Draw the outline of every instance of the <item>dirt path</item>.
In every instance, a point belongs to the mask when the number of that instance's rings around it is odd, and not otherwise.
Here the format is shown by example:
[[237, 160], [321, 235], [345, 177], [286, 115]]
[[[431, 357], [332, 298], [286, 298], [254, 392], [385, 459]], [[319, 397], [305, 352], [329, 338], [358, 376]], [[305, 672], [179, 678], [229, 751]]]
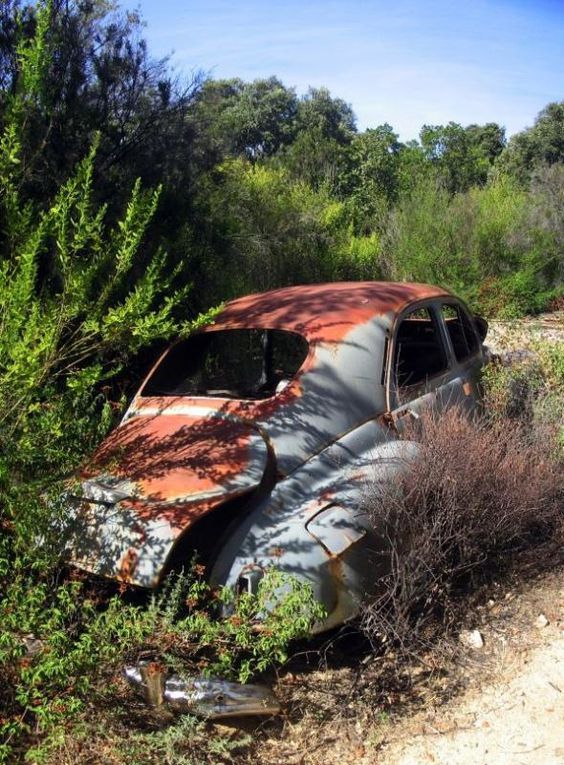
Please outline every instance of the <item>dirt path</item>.
[[422, 734], [411, 737], [407, 729], [402, 736], [402, 740], [385, 748], [377, 761], [389, 765], [423, 765], [427, 763], [444, 763], [450, 765], [562, 765], [564, 761], [564, 634], [560, 624], [546, 626], [541, 645], [527, 650], [520, 656], [502, 655], [496, 680], [479, 691], [472, 690], [443, 709], [436, 720], [422, 719]]
[[523, 348], [527, 349], [540, 340], [546, 340], [550, 342], [564, 342], [564, 310], [532, 317], [513, 320], [491, 320], [485, 343], [494, 353]]

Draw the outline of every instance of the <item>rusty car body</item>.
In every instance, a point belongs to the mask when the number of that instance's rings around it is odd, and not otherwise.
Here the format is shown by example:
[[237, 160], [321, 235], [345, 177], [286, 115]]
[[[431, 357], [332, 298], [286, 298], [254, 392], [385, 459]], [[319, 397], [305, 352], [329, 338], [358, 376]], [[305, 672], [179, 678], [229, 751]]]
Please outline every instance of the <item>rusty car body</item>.
[[157, 362], [133, 399], [120, 425], [104, 441], [81, 476], [81, 488], [71, 500], [75, 507], [72, 552], [75, 564], [95, 573], [147, 588], [156, 588], [170, 570], [189, 564], [195, 550], [206, 565], [211, 582], [254, 592], [265, 570], [272, 565], [309, 581], [328, 616], [316, 630], [326, 630], [355, 616], [388, 568], [390, 560], [379, 530], [363, 509], [362, 495], [368, 483], [393, 481], [417, 446], [400, 436], [406, 424], [426, 408], [440, 409], [457, 404], [472, 410], [479, 404], [479, 374], [484, 358], [484, 327], [455, 296], [436, 286], [409, 283], [357, 282], [288, 287], [228, 302], [213, 324], [172, 346]]

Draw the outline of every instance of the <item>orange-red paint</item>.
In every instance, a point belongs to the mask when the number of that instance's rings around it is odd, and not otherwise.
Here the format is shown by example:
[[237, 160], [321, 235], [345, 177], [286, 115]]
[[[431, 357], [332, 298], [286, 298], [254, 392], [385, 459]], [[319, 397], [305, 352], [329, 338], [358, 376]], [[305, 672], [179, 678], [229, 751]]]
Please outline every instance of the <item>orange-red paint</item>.
[[300, 333], [311, 342], [334, 342], [340, 340], [357, 325], [364, 323], [377, 316], [399, 311], [410, 302], [449, 294], [436, 286], [420, 284], [385, 282], [342, 282], [316, 285], [305, 285], [285, 288], [243, 297], [229, 302], [213, 324], [203, 330], [212, 331], [219, 329], [257, 328], [283, 329]]
[[[136, 510], [140, 519], [163, 518], [179, 529], [185, 528], [191, 516], [197, 517], [219, 503], [251, 487], [239, 478], [246, 475], [252, 462], [262, 457], [260, 450], [262, 444], [265, 464], [267, 447], [256, 430], [247, 423], [209, 416], [199, 418], [181, 414], [146, 416], [141, 414], [125, 422], [108, 437], [96, 454], [84, 475], [93, 476], [107, 474], [130, 481], [135, 487], [135, 498], [124, 503]], [[251, 437], [255, 442], [255, 451], [259, 450], [258, 457], [250, 451]], [[261, 468], [260, 464], [255, 464], [255, 472]]]

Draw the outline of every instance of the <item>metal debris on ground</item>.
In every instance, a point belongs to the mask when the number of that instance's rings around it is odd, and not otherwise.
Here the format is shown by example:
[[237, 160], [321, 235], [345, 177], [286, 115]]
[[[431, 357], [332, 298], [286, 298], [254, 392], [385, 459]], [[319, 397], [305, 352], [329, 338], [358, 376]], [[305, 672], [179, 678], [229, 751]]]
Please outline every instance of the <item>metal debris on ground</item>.
[[165, 667], [157, 661], [124, 667], [124, 676], [131, 685], [142, 692], [147, 703], [151, 706], [160, 707], [165, 704], [172, 709], [212, 719], [252, 715], [274, 715], [280, 713], [280, 704], [270, 689], [262, 685], [251, 684], [245, 685], [216, 678], [167, 676]]

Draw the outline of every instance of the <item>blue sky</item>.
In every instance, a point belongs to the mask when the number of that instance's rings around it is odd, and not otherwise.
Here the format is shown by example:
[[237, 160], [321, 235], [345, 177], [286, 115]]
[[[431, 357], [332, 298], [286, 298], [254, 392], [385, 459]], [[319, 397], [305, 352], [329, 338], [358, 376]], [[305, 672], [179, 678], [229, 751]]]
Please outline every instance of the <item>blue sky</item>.
[[564, 0], [309, 0], [261, 0], [138, 0], [137, 5], [121, 0], [124, 8], [138, 7], [147, 23], [146, 36], [153, 56], [170, 54], [177, 70], [186, 74], [200, 69], [217, 78], [239, 77], [248, 80], [275, 75], [302, 94], [310, 86], [327, 86], [333, 94], [352, 104], [361, 130], [389, 121], [403, 140], [416, 138], [422, 124], [442, 124], [452, 120], [463, 123], [495, 121], [505, 126], [508, 136], [532, 124], [538, 112], [549, 102], [564, 99]]

